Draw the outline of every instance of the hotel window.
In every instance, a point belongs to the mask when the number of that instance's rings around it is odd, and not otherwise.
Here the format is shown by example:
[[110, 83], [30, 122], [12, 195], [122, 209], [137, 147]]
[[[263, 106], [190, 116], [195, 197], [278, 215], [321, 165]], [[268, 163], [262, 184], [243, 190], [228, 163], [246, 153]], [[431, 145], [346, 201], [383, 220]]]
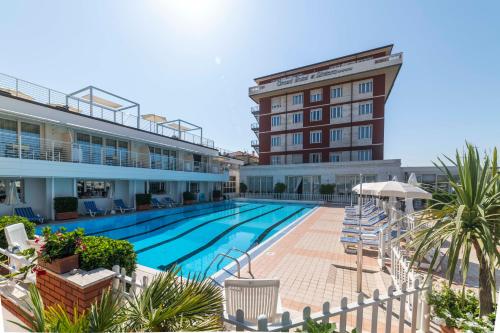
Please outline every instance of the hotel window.
[[294, 113], [292, 116], [292, 121], [294, 124], [301, 123], [302, 123], [302, 113], [300, 112], [298, 113]]
[[343, 107], [341, 106], [331, 106], [330, 109], [330, 118], [333, 119], [339, 119], [343, 117]]
[[188, 182], [189, 186], [188, 186], [187, 190], [192, 193], [199, 193], [200, 191], [200, 183], [198, 182]]
[[361, 94], [368, 93], [372, 92], [373, 88], [373, 85], [371, 81], [367, 82], [364, 82], [359, 84], [359, 93]]
[[229, 176], [229, 181], [224, 183], [223, 186], [223, 193], [235, 193], [236, 191], [236, 176]]
[[322, 109], [320, 108], [318, 109], [312, 109], [310, 112], [310, 121], [321, 121], [322, 119]]
[[0, 179], [0, 203], [5, 203], [7, 197], [11, 192], [12, 187], [14, 187], [16, 192], [19, 199], [19, 203], [23, 203], [25, 202], [24, 197], [24, 180]]
[[301, 93], [302, 94], [297, 94], [292, 96], [292, 105], [299, 105], [303, 104], [303, 94]]
[[320, 131], [311, 131], [310, 134], [310, 143], [312, 144], [317, 143], [321, 143], [322, 132]]
[[287, 156], [291, 157], [289, 159], [292, 165], [293, 164], [298, 164], [303, 163], [303, 155], [301, 154], [292, 154]]
[[284, 155], [273, 155], [275, 156], [271, 156], [271, 165], [279, 165], [284, 164]]
[[335, 142], [342, 141], [343, 134], [343, 130], [341, 129], [333, 129], [331, 130], [330, 131], [330, 140], [331, 142]]
[[365, 115], [372, 114], [373, 110], [373, 105], [370, 101], [370, 103], [364, 103], [359, 105], [359, 115]]
[[273, 191], [273, 177], [271, 176], [249, 176], [247, 177], [248, 187], [248, 191], [251, 193], [272, 193]]
[[271, 106], [272, 110], [278, 109], [281, 108], [281, 97], [276, 97], [278, 98], [273, 98], [271, 104], [272, 104]]
[[321, 161], [321, 153], [310, 153], [309, 158], [309, 163], [320, 163]]
[[319, 191], [321, 180], [321, 176], [285, 176], [285, 184], [287, 185], [286, 190], [289, 193], [319, 193]]
[[358, 160], [361, 161], [365, 161], [372, 160], [372, 151], [370, 150], [360, 150], [356, 153], [358, 153]]
[[18, 147], [17, 142], [18, 144], [17, 131], [17, 122], [15, 121], [4, 119], [0, 119], [0, 156], [7, 157], [18, 157]]
[[341, 160], [341, 153], [330, 153], [330, 162], [334, 163], [342, 161]]
[[331, 98], [338, 98], [342, 97], [342, 92], [343, 94], [342, 87], [334, 87], [332, 88], [331, 89]]
[[316, 102], [318, 102], [322, 100], [322, 91], [320, 90], [312, 90], [310, 94], [310, 101], [311, 103]]
[[21, 146], [23, 158], [36, 158], [40, 156], [41, 150], [40, 152], [41, 147], [40, 138], [40, 126], [38, 125], [26, 123], [22, 122], [21, 125]]
[[98, 180], [77, 180], [77, 192], [78, 198], [106, 198], [112, 186], [110, 181]]
[[358, 139], [368, 139], [372, 138], [372, 126], [370, 125], [366, 126], [360, 126], [359, 128], [358, 135]]
[[169, 189], [168, 182], [149, 182], [149, 193], [154, 194], [165, 194], [170, 192]]
[[277, 115], [279, 116], [272, 116], [271, 119], [271, 126], [273, 127], [280, 126], [281, 122], [281, 116]]
[[281, 136], [271, 136], [271, 146], [276, 147], [276, 146], [280, 146], [281, 144]]
[[299, 145], [303, 143], [303, 133], [299, 132], [300, 133], [293, 133], [292, 136], [292, 145]]

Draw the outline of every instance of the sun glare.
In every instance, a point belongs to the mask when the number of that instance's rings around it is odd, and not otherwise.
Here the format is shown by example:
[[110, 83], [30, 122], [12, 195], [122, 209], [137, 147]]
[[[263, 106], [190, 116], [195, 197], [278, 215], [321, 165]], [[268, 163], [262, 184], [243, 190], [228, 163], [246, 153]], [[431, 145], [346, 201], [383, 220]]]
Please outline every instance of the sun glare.
[[181, 24], [186, 26], [188, 30], [192, 29], [209, 28], [213, 25], [216, 19], [221, 13], [221, 7], [219, 1], [197, 0], [173, 0], [171, 1], [159, 1], [156, 3], [161, 3], [164, 10], [169, 19], [175, 19], [177, 24]]

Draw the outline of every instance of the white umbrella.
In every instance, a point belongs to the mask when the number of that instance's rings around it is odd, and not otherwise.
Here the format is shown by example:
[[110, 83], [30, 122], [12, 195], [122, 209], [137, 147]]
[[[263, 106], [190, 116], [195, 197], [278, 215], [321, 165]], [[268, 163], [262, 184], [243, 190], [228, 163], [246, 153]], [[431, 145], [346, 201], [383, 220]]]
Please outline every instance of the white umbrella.
[[386, 182], [376, 183], [377, 184], [373, 190], [375, 195], [389, 197], [409, 198], [416, 199], [429, 199], [433, 196], [430, 193], [416, 186], [405, 183], [393, 181]]
[[360, 191], [360, 184], [357, 185], [352, 188], [352, 192], [353, 191], [359, 194], [368, 195], [376, 195], [374, 194], [374, 190], [375, 188], [377, 183], [363, 183], [362, 190], [363, 193], [359, 193]]
[[6, 197], [5, 204], [8, 205], [16, 205], [20, 203], [19, 197], [17, 191], [17, 189], [15, 183], [16, 182], [10, 181], [9, 180], [6, 192]]
[[[405, 201], [405, 214], [409, 214], [414, 213], [413, 200], [412, 198], [406, 198]], [[408, 179], [408, 183], [409, 185], [418, 186], [418, 182], [415, 173], [411, 173]]]
[[407, 183], [414, 186], [418, 186], [419, 184], [416, 177], [415, 173], [411, 173], [408, 179], [408, 182]]

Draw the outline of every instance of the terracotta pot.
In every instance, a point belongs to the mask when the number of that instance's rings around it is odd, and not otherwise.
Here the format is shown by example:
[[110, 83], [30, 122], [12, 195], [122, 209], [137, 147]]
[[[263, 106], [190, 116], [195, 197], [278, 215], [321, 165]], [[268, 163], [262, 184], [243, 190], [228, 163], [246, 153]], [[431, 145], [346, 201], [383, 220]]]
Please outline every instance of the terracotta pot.
[[183, 203], [185, 205], [190, 205], [196, 203], [196, 201], [194, 200], [184, 200]]
[[445, 326], [442, 326], [441, 324], [440, 329], [441, 327], [441, 332], [444, 333], [457, 333], [462, 332], [457, 328]]
[[63, 274], [75, 269], [79, 268], [79, 257], [78, 253], [70, 256], [63, 258], [53, 260], [50, 263], [39, 259], [38, 265], [49, 270], [58, 274]]
[[149, 204], [145, 204], [141, 205], [137, 205], [136, 210], [138, 211], [142, 211], [151, 209], [151, 205]]
[[74, 219], [78, 218], [78, 212], [74, 211], [76, 212], [66, 212], [56, 213], [55, 218], [57, 220], [63, 220]]

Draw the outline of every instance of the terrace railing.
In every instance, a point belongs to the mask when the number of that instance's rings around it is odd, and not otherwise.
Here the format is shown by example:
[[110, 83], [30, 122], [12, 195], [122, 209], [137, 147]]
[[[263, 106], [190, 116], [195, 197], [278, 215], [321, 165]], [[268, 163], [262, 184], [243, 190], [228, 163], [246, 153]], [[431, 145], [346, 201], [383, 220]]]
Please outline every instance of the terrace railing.
[[15, 134], [4, 134], [0, 134], [0, 157], [61, 162], [95, 164], [112, 166], [155, 169], [192, 172], [211, 173], [223, 173], [227, 168], [222, 164], [198, 162], [191, 160], [185, 160], [173, 157], [150, 154], [138, 153], [123, 149], [109, 148], [104, 146], [35, 138], [30, 136], [21, 136], [20, 138]]
[[65, 111], [69, 111], [112, 122], [132, 128], [136, 128], [164, 136], [212, 148], [216, 147], [213, 140], [189, 132], [181, 131], [177, 129], [138, 117], [133, 111], [137, 111], [136, 107], [125, 110], [119, 111], [100, 105], [92, 104], [87, 100], [74, 96], [70, 96], [61, 92], [27, 81], [8, 75], [0, 73], [0, 95], [12, 96], [58, 108]]
[[306, 193], [298, 194], [300, 193], [252, 193], [249, 192], [245, 193], [240, 193], [240, 197], [244, 198], [257, 199], [282, 200], [312, 201], [323, 201], [328, 203], [345, 205], [356, 204], [357, 202], [357, 196], [355, 196], [344, 194], [330, 194]]

